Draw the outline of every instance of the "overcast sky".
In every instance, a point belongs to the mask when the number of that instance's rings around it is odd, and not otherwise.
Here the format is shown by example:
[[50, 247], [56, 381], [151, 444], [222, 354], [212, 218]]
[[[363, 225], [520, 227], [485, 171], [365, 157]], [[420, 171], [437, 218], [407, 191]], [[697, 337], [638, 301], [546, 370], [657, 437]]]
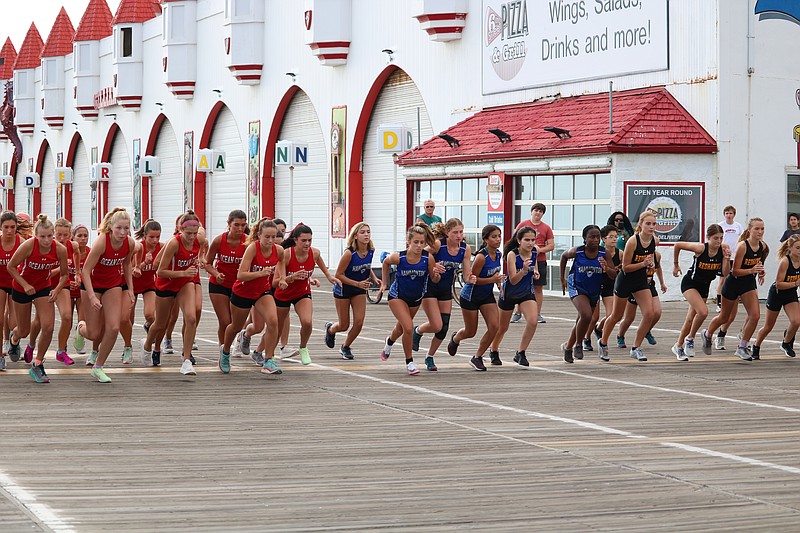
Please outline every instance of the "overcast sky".
[[[0, 46], [7, 36], [11, 37], [15, 47], [19, 51], [30, 24], [34, 22], [40, 33], [43, 41], [46, 41], [53, 23], [62, 6], [65, 8], [73, 24], [76, 29], [90, 0], [2, 0], [2, 18], [0, 18]], [[107, 0], [111, 13], [115, 13], [121, 0]]]

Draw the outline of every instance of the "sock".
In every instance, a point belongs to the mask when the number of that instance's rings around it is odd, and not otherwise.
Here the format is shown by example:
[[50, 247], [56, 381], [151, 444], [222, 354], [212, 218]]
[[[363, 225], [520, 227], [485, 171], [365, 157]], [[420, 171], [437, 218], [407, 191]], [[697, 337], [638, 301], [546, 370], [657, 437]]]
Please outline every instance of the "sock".
[[598, 345], [601, 347], [606, 348], [607, 346], [608, 345], [601, 342], [603, 341], [598, 341]]
[[408, 365], [409, 363], [413, 363], [413, 358], [409, 359], [406, 359], [406, 364]]
[[739, 348], [746, 348], [748, 344], [748, 341], [743, 339], [739, 343]]
[[716, 301], [717, 305], [720, 305], [721, 303], [721, 296], [719, 293], [716, 297]]
[[727, 332], [725, 331], [720, 330], [717, 334], [717, 337], [723, 338], [725, 337]]
[[394, 344], [391, 340], [387, 338], [384, 348], [384, 353], [389, 354], [390, 354], [393, 343]]
[[631, 351], [638, 349], [638, 347], [634, 346], [634, 348], [633, 346], [631, 350], [633, 350]]
[[395, 341], [391, 340], [391, 338], [387, 336], [386, 343], [388, 346], [392, 346], [393, 345]]
[[102, 365], [94, 364], [93, 368], [96, 369], [101, 369], [103, 368]]

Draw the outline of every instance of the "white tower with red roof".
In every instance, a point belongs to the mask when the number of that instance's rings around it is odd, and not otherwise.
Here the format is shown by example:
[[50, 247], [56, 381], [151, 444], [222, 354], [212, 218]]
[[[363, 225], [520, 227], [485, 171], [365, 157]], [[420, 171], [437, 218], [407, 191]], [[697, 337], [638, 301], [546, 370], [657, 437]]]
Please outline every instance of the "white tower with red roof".
[[65, 64], [66, 56], [72, 53], [75, 30], [65, 9], [62, 7], [57, 16], [41, 54], [42, 80], [43, 116], [44, 120], [51, 129], [63, 129], [65, 110]]
[[162, 33], [164, 81], [172, 93], [179, 99], [189, 99], [193, 98], [197, 74], [197, 0], [164, 0], [163, 5], [164, 28]]
[[101, 90], [100, 81], [100, 41], [112, 35], [112, 28], [111, 24], [113, 16], [105, 0], [90, 0], [75, 34], [73, 46], [73, 75], [74, 85], [73, 94], [75, 107], [85, 120], [94, 121], [98, 119], [98, 110], [95, 106], [94, 97]]
[[41, 54], [44, 44], [35, 24], [31, 24], [15, 61], [13, 69], [14, 87], [14, 96], [16, 112], [15, 123], [20, 133], [26, 135], [32, 135], [35, 129], [36, 105], [37, 96], [35, 90], [36, 69], [41, 65]]
[[126, 110], [138, 111], [141, 106], [143, 90], [143, 24], [161, 13], [160, 3], [156, 0], [122, 0], [112, 21], [113, 37], [113, 48], [112, 57], [115, 95], [118, 103]]

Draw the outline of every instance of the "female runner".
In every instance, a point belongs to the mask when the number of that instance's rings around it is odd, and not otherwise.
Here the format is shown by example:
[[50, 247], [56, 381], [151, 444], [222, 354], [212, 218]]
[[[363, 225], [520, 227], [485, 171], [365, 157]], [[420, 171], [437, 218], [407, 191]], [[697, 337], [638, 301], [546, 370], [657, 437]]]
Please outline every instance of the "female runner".
[[605, 257], [608, 265], [614, 268], [604, 270], [601, 286], [601, 298], [605, 312], [605, 316], [601, 321], [599, 318], [599, 306], [595, 306], [591, 324], [583, 341], [583, 350], [584, 352], [593, 350], [591, 342], [591, 333], [594, 332], [598, 342], [602, 336], [602, 329], [606, 318], [614, 312], [612, 307], [614, 302], [613, 291], [615, 280], [620, 268], [622, 255], [620, 249], [616, 247], [617, 241], [617, 227], [610, 225], [606, 225], [600, 230], [605, 252]]
[[[7, 265], [14, 254], [21, 244], [23, 239], [17, 234], [17, 219], [15, 214], [11, 211], [4, 211], [0, 216], [0, 317], [0, 332], [7, 326], [6, 315], [6, 307], [11, 304], [11, 299], [7, 297], [11, 295], [13, 278], [7, 269]], [[0, 353], [0, 370], [4, 370], [6, 366], [5, 356], [4, 353]], [[11, 360], [15, 362], [19, 360], [18, 352], [16, 358]]]
[[237, 272], [247, 245], [245, 232], [247, 228], [247, 216], [243, 210], [235, 210], [230, 212], [227, 219], [228, 229], [225, 233], [216, 236], [210, 244], [206, 258], [206, 270], [209, 275], [208, 293], [218, 320], [218, 340], [221, 347], [224, 342], [226, 330], [231, 321], [231, 311], [230, 304], [233, 284], [237, 281]]
[[[89, 232], [87, 227], [81, 223], [73, 227], [72, 232], [74, 246], [73, 247], [74, 252], [71, 264], [69, 268], [71, 277], [70, 288], [70, 296], [72, 301], [73, 307], [77, 309], [78, 321], [85, 320], [84, 310], [81, 304], [81, 273], [90, 249], [87, 245], [89, 238]], [[85, 339], [81, 336], [76, 327], [76, 331], [73, 344], [77, 354], [85, 354]], [[93, 359], [96, 360], [96, 350], [99, 344], [94, 342], [93, 351]], [[94, 362], [88, 363], [91, 358], [87, 358], [87, 366], [92, 366]]]
[[[100, 342], [97, 357], [92, 370], [92, 376], [102, 383], [110, 383], [110, 379], [104, 372], [103, 367], [125, 322], [129, 322], [130, 309], [135, 299], [133, 285], [131, 260], [133, 256], [136, 244], [130, 233], [130, 217], [126, 210], [118, 207], [106, 214], [99, 228], [100, 235], [86, 258], [82, 272], [82, 283], [86, 298], [83, 303], [86, 320], [78, 323], [78, 330], [83, 337]], [[133, 351], [130, 346], [125, 346], [126, 355]], [[124, 357], [123, 364], [130, 364], [130, 358]]]
[[684, 276], [681, 283], [681, 291], [689, 306], [687, 313], [676, 343], [671, 350], [678, 360], [685, 361], [695, 356], [695, 337], [708, 315], [707, 301], [711, 282], [720, 275], [724, 277], [729, 274], [731, 251], [727, 244], [723, 244], [724, 231], [719, 224], [710, 224], [706, 232], [706, 242], [702, 244], [698, 243], [676, 242], [674, 248], [674, 261], [673, 276], [677, 277], [682, 273], [679, 264], [679, 254], [683, 249], [694, 253], [692, 264]]
[[[162, 229], [159, 222], [149, 218], [134, 235], [136, 241], [134, 264], [132, 271], [134, 292], [136, 299], [131, 307], [130, 320], [134, 322], [136, 306], [140, 295], [143, 302], [144, 323], [143, 328], [147, 334], [155, 318], [155, 288], [157, 266], [160, 259], [159, 254], [163, 248], [160, 238]], [[157, 367], [160, 363], [160, 346], [156, 346], [152, 354], [152, 364]]]

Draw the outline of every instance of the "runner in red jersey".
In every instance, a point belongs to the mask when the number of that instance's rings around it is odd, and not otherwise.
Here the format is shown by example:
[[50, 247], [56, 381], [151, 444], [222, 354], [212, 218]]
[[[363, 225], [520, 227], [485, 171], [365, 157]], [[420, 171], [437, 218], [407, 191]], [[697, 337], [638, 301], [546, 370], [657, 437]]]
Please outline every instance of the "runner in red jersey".
[[[6, 267], [11, 258], [21, 244], [23, 239], [17, 234], [17, 222], [16, 215], [10, 211], [4, 211], [0, 217], [0, 327], [0, 331], [7, 327], [6, 314], [6, 310], [7, 304], [11, 309], [11, 299], [7, 297], [11, 295], [13, 278], [12, 278]], [[8, 350], [5, 346], [3, 351], [0, 355], [0, 370], [4, 370], [6, 366], [5, 354]]]
[[152, 355], [152, 347], [154, 343], [158, 345], [163, 337], [170, 318], [173, 303], [177, 303], [183, 315], [183, 348], [181, 373], [185, 375], [197, 375], [191, 360], [191, 350], [195, 337], [198, 319], [196, 281], [199, 275], [199, 270], [205, 266], [204, 261], [200, 254], [204, 242], [198, 238], [200, 226], [199, 218], [190, 210], [180, 218], [179, 233], [167, 242], [163, 250], [157, 271], [156, 286], [156, 301], [155, 320], [142, 344], [142, 359], [145, 364], [153, 364]]
[[312, 238], [312, 229], [301, 222], [292, 231], [289, 237], [283, 243], [285, 251], [282, 262], [286, 275], [281, 278], [275, 291], [275, 301], [278, 308], [278, 316], [281, 328], [288, 318], [290, 306], [294, 305], [295, 311], [301, 321], [300, 346], [299, 350], [302, 364], [306, 365], [312, 363], [307, 347], [307, 343], [312, 331], [312, 323], [313, 307], [311, 299], [311, 286], [319, 286], [319, 281], [311, 278], [314, 269], [317, 265], [331, 284], [341, 285], [341, 282], [330, 274], [320, 254], [319, 250], [311, 246]]
[[[97, 359], [93, 361], [92, 376], [102, 383], [107, 383], [111, 381], [105, 373], [103, 367], [122, 329], [129, 326], [130, 308], [134, 300], [131, 262], [136, 243], [130, 235], [130, 216], [124, 208], [117, 207], [105, 215], [99, 229], [99, 236], [86, 259], [82, 271], [82, 288], [85, 292], [85, 299], [82, 297], [86, 321], [79, 322], [78, 331], [83, 337], [100, 342], [97, 353]], [[123, 364], [130, 364], [132, 360], [132, 348], [128, 344], [123, 351]]]
[[[134, 235], [137, 241], [132, 272], [134, 289], [134, 293], [137, 299], [141, 295], [144, 307], [144, 329], [146, 333], [154, 321], [155, 307], [156, 274], [160, 251], [163, 249], [160, 239], [162, 229], [160, 223], [152, 219], [148, 219]], [[136, 300], [131, 309], [130, 319], [132, 324], [135, 316]]]
[[[12, 286], [12, 294], [17, 324], [10, 336], [9, 357], [19, 356], [20, 349], [19, 341], [29, 335], [31, 328], [31, 306], [35, 307], [41, 326], [36, 356], [29, 373], [37, 383], [50, 382], [43, 365], [44, 358], [51, 341], [54, 327], [54, 310], [53, 303], [68, 282], [67, 254], [64, 246], [54, 241], [54, 231], [53, 224], [46, 215], [40, 214], [34, 229], [34, 237], [22, 243], [7, 264], [7, 269], [13, 279]], [[59, 283], [53, 291], [49, 280], [51, 271], [57, 267], [61, 270]]]
[[[75, 278], [70, 280], [70, 294], [73, 304], [77, 308], [78, 322], [85, 319], [83, 307], [80, 304], [81, 292], [80, 288], [81, 282], [81, 272], [91, 248], [87, 246], [89, 238], [89, 232], [87, 227], [81, 223], [72, 228], [73, 244], [74, 242], [73, 250], [72, 265], [70, 268], [70, 274]], [[76, 353], [81, 354], [85, 354], [85, 339], [81, 336], [76, 327], [76, 333], [73, 342]], [[92, 351], [96, 351], [97, 347], [95, 344]], [[94, 358], [96, 361], [96, 354]]]
[[231, 290], [237, 278], [237, 272], [247, 245], [245, 231], [247, 227], [247, 214], [241, 210], [235, 210], [230, 212], [227, 219], [228, 231], [215, 237], [210, 244], [206, 258], [206, 270], [210, 276], [208, 288], [209, 296], [218, 319], [218, 339], [221, 347], [224, 342], [225, 331], [231, 320], [230, 308]]
[[258, 352], [253, 352], [251, 357], [257, 364], [262, 365], [262, 373], [278, 374], [282, 372], [273, 359], [275, 349], [278, 339], [278, 323], [277, 312], [273, 296], [273, 280], [282, 278], [282, 267], [283, 247], [274, 244], [277, 233], [277, 226], [271, 221], [265, 218], [256, 223], [252, 228], [244, 254], [233, 285], [229, 308], [231, 323], [227, 326], [220, 352], [218, 366], [223, 373], [230, 372], [230, 351], [232, 342], [245, 323], [252, 309], [267, 325], [264, 355]]

